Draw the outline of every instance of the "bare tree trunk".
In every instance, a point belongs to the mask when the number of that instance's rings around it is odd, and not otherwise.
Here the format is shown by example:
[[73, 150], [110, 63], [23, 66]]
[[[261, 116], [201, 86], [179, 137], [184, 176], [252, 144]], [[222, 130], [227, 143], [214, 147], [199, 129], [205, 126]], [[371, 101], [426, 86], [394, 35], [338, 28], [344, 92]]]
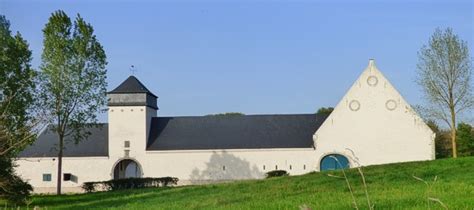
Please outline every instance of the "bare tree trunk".
[[451, 136], [452, 150], [452, 154], [453, 158], [457, 158], [457, 153], [456, 136], [456, 115], [454, 109], [454, 107], [452, 107], [451, 110]]
[[61, 193], [62, 175], [62, 166], [63, 148], [63, 143], [64, 137], [65, 136], [61, 135], [59, 137], [59, 146], [58, 161], [58, 165], [57, 182], [57, 195], [60, 195]]

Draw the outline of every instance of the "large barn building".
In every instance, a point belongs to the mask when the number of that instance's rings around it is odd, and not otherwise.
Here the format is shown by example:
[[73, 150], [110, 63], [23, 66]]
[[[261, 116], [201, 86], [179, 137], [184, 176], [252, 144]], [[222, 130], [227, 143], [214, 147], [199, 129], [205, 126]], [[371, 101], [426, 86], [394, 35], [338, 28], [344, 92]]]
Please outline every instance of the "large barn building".
[[[68, 143], [64, 152], [63, 165], [63, 191], [81, 191], [82, 182], [116, 179], [131, 177], [159, 177], [170, 176], [179, 178], [179, 184], [195, 184], [209, 182], [243, 179], [258, 179], [264, 177], [265, 173], [274, 170], [285, 170], [292, 175], [304, 174], [310, 172], [345, 167], [352, 167], [410, 161], [431, 160], [435, 158], [434, 145], [434, 134], [430, 129], [376, 67], [372, 59], [369, 64], [329, 116], [317, 114], [219, 116], [175, 117], [161, 117], [157, 115], [157, 96], [150, 91], [135, 77], [131, 76], [116, 88], [108, 93], [108, 123], [89, 129], [90, 137], [78, 144]], [[17, 161], [17, 173], [31, 184], [36, 192], [55, 192], [57, 168], [57, 152], [53, 149], [57, 141], [57, 136], [48, 129], [41, 134], [36, 142], [21, 153]], [[338, 164], [332, 157], [339, 159]]]

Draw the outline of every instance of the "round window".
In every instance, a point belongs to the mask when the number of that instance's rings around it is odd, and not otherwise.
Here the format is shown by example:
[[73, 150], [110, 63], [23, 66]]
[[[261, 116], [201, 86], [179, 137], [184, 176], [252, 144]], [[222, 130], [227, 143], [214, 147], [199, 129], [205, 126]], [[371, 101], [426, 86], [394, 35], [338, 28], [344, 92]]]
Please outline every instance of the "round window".
[[359, 101], [355, 100], [352, 100], [349, 104], [349, 108], [353, 111], [358, 111], [360, 109], [360, 105]]
[[369, 76], [367, 79], [367, 84], [370, 86], [374, 87], [378, 84], [378, 80], [376, 76]]
[[392, 100], [388, 100], [385, 105], [386, 105], [386, 108], [391, 111], [395, 110], [397, 108], [397, 104], [396, 101]]

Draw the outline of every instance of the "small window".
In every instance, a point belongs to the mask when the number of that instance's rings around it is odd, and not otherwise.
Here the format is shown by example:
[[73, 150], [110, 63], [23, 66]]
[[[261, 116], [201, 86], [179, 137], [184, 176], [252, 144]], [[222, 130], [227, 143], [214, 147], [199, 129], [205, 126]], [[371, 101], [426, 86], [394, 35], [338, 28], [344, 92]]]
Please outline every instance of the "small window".
[[225, 171], [226, 167], [224, 165], [223, 167], [223, 171]]
[[43, 181], [46, 182], [50, 182], [52, 178], [51, 175], [52, 174], [43, 174]]
[[275, 165], [275, 170], [278, 170], [278, 165]]
[[306, 170], [306, 165], [303, 165], [303, 169]]
[[263, 165], [263, 170], [265, 170], [265, 165]]
[[289, 165], [289, 169], [292, 170], [292, 165]]
[[127, 148], [131, 147], [130, 146], [130, 141], [125, 141], [124, 143], [124, 147]]
[[70, 173], [64, 173], [63, 176], [63, 180], [66, 181], [70, 181], [72, 176]]

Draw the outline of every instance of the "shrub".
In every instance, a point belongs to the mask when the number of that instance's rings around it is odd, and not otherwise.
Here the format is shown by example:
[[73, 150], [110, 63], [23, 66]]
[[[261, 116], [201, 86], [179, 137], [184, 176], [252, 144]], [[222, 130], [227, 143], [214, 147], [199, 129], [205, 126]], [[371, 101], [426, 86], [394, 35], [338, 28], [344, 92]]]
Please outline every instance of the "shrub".
[[165, 186], [165, 187], [171, 185], [169, 184], [173, 185], [176, 185], [179, 179], [175, 177], [161, 177], [163, 178], [159, 178], [162, 185]]
[[179, 179], [175, 177], [170, 177], [150, 178], [146, 178], [135, 178], [117, 179], [105, 181], [93, 182], [87, 182], [83, 183], [82, 187], [85, 192], [94, 192], [100, 190], [104, 190], [109, 191], [113, 190], [130, 189], [142, 188], [157, 187], [164, 187], [174, 185], [176, 185]]
[[83, 183], [82, 187], [84, 190], [84, 191], [88, 193], [96, 191], [96, 188], [98, 183], [96, 182], [87, 182]]
[[287, 171], [283, 170], [272, 170], [274, 171], [270, 171], [266, 173], [266, 178], [276, 177], [287, 176], [290, 174]]
[[0, 198], [1, 197], [5, 198], [8, 202], [9, 202], [16, 205], [23, 204], [24, 204], [29, 197], [30, 196], [30, 192], [33, 190], [31, 185], [26, 182], [25, 182], [18, 177], [16, 175], [15, 177], [11, 177], [11, 178], [3, 187]]
[[24, 181], [12, 171], [14, 166], [10, 158], [6, 157], [0, 157], [0, 200], [5, 199], [9, 203], [16, 205], [24, 204], [28, 199], [32, 190], [33, 190], [31, 185]]

